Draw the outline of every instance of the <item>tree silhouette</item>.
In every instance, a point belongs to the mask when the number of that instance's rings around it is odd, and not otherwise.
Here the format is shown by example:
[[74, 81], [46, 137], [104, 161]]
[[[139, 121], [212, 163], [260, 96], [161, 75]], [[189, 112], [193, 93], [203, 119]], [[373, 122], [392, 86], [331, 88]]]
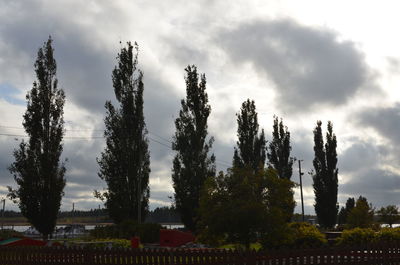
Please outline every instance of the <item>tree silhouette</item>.
[[251, 168], [255, 171], [265, 168], [264, 167], [266, 156], [265, 150], [266, 144], [264, 129], [258, 135], [259, 127], [256, 109], [254, 101], [250, 101], [248, 98], [247, 101], [243, 102], [240, 111], [237, 115], [237, 121], [238, 125], [237, 134], [238, 138], [237, 145], [234, 150], [233, 167], [238, 168], [243, 168], [247, 167]]
[[292, 168], [294, 159], [290, 155], [291, 150], [290, 139], [290, 133], [287, 128], [287, 127], [283, 125], [282, 118], [279, 123], [278, 117], [274, 117], [273, 131], [272, 136], [273, 136], [272, 140], [269, 145], [269, 152], [268, 150], [267, 155], [269, 162], [269, 166], [277, 171], [277, 173], [280, 178], [284, 178], [290, 180], [292, 173]]
[[335, 134], [333, 134], [332, 123], [328, 122], [326, 138], [326, 143], [324, 147], [321, 127], [322, 123], [319, 120], [315, 129], [314, 130], [314, 150], [315, 156], [313, 163], [315, 171], [315, 175], [313, 177], [313, 184], [315, 196], [315, 202], [314, 206], [320, 226], [327, 228], [332, 228], [336, 223], [336, 219], [338, 211], [337, 197], [338, 189], [338, 169], [336, 168], [337, 162], [337, 156], [336, 149], [337, 143]]
[[58, 81], [56, 77], [56, 62], [54, 57], [51, 36], [39, 50], [35, 64], [36, 80], [27, 95], [27, 109], [23, 117], [24, 119], [23, 125], [29, 138], [28, 142], [22, 141], [14, 153], [15, 160], [9, 168], [18, 186], [16, 190], [9, 187], [9, 197], [18, 202], [21, 212], [27, 219], [46, 239], [54, 231], [66, 181], [64, 177], [65, 171], [64, 163], [60, 163], [60, 159], [63, 149], [62, 141], [64, 133], [63, 109], [65, 101], [64, 91], [58, 88]]
[[[107, 183], [108, 189], [103, 193], [95, 192], [95, 196], [105, 200], [105, 205], [108, 210], [110, 216], [116, 224], [129, 219], [138, 220], [139, 223], [145, 219], [145, 215], [148, 210], [149, 191], [150, 155], [148, 149], [147, 131], [143, 113], [143, 93], [144, 89], [143, 80], [143, 73], [137, 68], [138, 60], [138, 47], [136, 43], [134, 48], [128, 41], [127, 47], [122, 48], [117, 57], [118, 63], [112, 73], [112, 78], [115, 95], [120, 107], [116, 107], [109, 101], [106, 102], [105, 107], [107, 111], [105, 121], [105, 130], [104, 135], [106, 139], [106, 147], [98, 161], [100, 168], [99, 177]], [[132, 53], [135, 47], [136, 54]]]
[[208, 96], [206, 92], [206, 78], [204, 74], [200, 75], [200, 79], [195, 65], [186, 67], [186, 75], [185, 79], [186, 85], [186, 99], [181, 100], [181, 109], [178, 117], [175, 121], [176, 130], [172, 147], [177, 153], [173, 161], [172, 177], [175, 193], [174, 195], [176, 208], [180, 213], [182, 221], [188, 229], [193, 231], [196, 229], [197, 217], [197, 210], [199, 207], [199, 202], [200, 192], [207, 177], [215, 176], [215, 158], [213, 154], [210, 157], [209, 153], [214, 139], [212, 137], [207, 141], [208, 130], [207, 121], [211, 111], [211, 107], [208, 103]]

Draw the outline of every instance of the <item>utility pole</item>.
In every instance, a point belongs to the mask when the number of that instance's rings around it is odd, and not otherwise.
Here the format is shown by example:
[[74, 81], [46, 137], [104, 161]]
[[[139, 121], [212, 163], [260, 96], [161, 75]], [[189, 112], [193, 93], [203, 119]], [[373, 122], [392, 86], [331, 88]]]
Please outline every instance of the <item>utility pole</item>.
[[3, 204], [2, 211], [2, 219], [1, 226], [1, 230], [3, 230], [4, 226], [4, 222], [5, 208], [5, 199], [3, 199], [1, 200]]
[[300, 186], [301, 201], [302, 211], [302, 219], [303, 223], [305, 221], [304, 212], [304, 203], [303, 198], [302, 181], [302, 175], [303, 175], [305, 174], [301, 172], [301, 162], [304, 160], [298, 160], [299, 170]]

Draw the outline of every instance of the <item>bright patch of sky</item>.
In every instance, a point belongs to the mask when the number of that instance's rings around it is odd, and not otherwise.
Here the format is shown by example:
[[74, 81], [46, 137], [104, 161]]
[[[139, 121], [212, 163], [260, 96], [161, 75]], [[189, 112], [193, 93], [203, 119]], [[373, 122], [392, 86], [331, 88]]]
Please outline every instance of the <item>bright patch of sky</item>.
[[3, 83], [1, 84], [0, 85], [0, 98], [1, 98], [8, 102], [12, 104], [19, 105], [26, 105], [26, 101], [22, 100], [21, 100], [19, 95], [20, 91], [11, 85], [7, 83]]

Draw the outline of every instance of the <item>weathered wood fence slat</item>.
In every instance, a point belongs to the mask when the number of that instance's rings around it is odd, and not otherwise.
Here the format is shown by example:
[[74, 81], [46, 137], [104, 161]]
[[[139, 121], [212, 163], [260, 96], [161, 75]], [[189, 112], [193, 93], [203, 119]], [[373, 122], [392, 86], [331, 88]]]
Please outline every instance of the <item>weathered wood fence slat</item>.
[[59, 265], [63, 264], [72, 265], [116, 265], [125, 264], [148, 265], [305, 265], [328, 264], [360, 264], [389, 265], [400, 264], [400, 244], [392, 244], [386, 244], [350, 247], [338, 247], [315, 249], [293, 249], [261, 251], [260, 252], [250, 251], [246, 252], [240, 251], [212, 249], [199, 250], [189, 249], [90, 249], [55, 247], [0, 247], [0, 265]]

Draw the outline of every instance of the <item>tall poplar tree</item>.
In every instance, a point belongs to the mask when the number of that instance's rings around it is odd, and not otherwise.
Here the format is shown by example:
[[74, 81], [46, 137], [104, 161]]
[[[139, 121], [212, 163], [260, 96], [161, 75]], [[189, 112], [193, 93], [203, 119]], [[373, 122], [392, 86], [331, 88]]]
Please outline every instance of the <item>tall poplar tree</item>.
[[338, 191], [338, 179], [337, 158], [336, 148], [337, 146], [336, 136], [333, 132], [332, 123], [328, 122], [326, 138], [326, 144], [324, 144], [321, 127], [322, 123], [319, 120], [315, 129], [314, 130], [314, 150], [315, 156], [313, 163], [315, 171], [315, 175], [313, 177], [313, 184], [315, 196], [315, 202], [314, 206], [320, 226], [327, 228], [332, 228], [336, 223], [336, 219], [338, 211], [337, 195]]
[[259, 135], [259, 127], [255, 102], [248, 99], [242, 103], [242, 106], [239, 113], [236, 114], [238, 126], [237, 133], [238, 138], [237, 145], [234, 149], [233, 166], [236, 168], [250, 168], [256, 171], [264, 168], [266, 157], [266, 141], [263, 129]]
[[[285, 179], [290, 181], [292, 174], [292, 168], [294, 159], [290, 155], [291, 150], [290, 139], [290, 133], [287, 128], [283, 123], [282, 118], [279, 122], [278, 116], [274, 116], [273, 130], [272, 135], [272, 140], [269, 145], [269, 149], [267, 153], [269, 167], [274, 169], [280, 179]], [[295, 206], [292, 202], [294, 201], [293, 197], [294, 193], [291, 186], [286, 186], [291, 189], [287, 191], [287, 194], [293, 196], [283, 208], [287, 218], [286, 221], [290, 222], [292, 218]]]
[[198, 220], [198, 213], [200, 192], [206, 179], [215, 175], [215, 158], [213, 154], [209, 155], [214, 139], [212, 137], [207, 140], [208, 132], [208, 127], [207, 122], [211, 111], [211, 107], [208, 103], [208, 96], [206, 92], [206, 78], [204, 74], [198, 75], [196, 65], [186, 67], [186, 75], [185, 79], [186, 85], [186, 99], [182, 99], [181, 104], [181, 109], [179, 113], [179, 117], [175, 120], [176, 131], [173, 140], [172, 149], [178, 152], [173, 161], [172, 177], [174, 190], [175, 205], [181, 216], [182, 221], [187, 228], [194, 231]]
[[[115, 95], [119, 105], [116, 107], [108, 100], [105, 105], [107, 112], [105, 119], [105, 130], [104, 135], [106, 139], [106, 147], [98, 161], [100, 168], [99, 177], [106, 182], [108, 189], [103, 193], [96, 192], [96, 196], [106, 200], [105, 205], [111, 218], [117, 223], [129, 219], [134, 220], [143, 221], [148, 210], [148, 204], [150, 192], [149, 188], [150, 156], [148, 149], [147, 131], [143, 111], [143, 94], [144, 88], [142, 71], [137, 68], [138, 60], [138, 48], [137, 43], [133, 47], [129, 41], [126, 47], [122, 48], [117, 57], [118, 64], [112, 72], [112, 78]], [[132, 52], [135, 48], [136, 53]]]
[[21, 212], [27, 219], [46, 239], [54, 231], [66, 181], [64, 175], [66, 171], [64, 164], [59, 162], [63, 149], [62, 141], [64, 133], [63, 109], [65, 101], [64, 91], [58, 87], [58, 81], [56, 77], [56, 63], [51, 36], [39, 51], [34, 65], [37, 79], [33, 84], [32, 88], [27, 94], [27, 109], [23, 117], [23, 125], [29, 138], [28, 142], [22, 141], [19, 146], [14, 152], [15, 161], [11, 165], [9, 169], [19, 187], [15, 191], [9, 186], [9, 197], [18, 203]]
[[290, 133], [287, 128], [283, 123], [282, 119], [279, 121], [277, 116], [274, 117], [273, 131], [272, 136], [273, 136], [272, 140], [269, 145], [269, 151], [267, 155], [269, 162], [269, 166], [273, 168], [277, 171], [278, 176], [282, 179], [286, 179], [290, 180], [292, 175], [292, 168], [294, 159], [290, 155], [291, 150], [290, 139]]

